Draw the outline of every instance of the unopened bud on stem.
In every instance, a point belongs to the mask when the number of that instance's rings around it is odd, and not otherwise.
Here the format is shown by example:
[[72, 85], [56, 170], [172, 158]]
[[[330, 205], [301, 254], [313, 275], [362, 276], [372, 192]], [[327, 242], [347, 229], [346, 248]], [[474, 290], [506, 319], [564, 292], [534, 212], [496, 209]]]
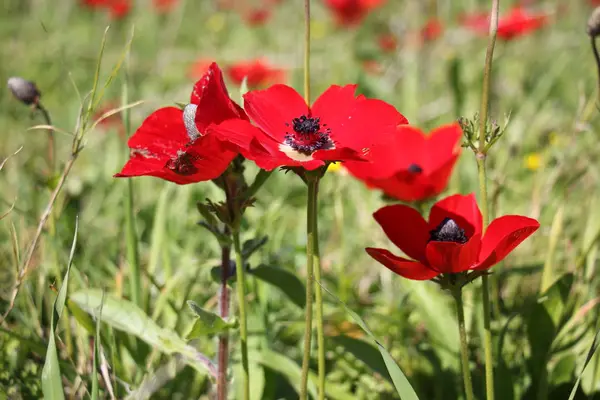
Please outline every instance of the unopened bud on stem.
[[32, 82], [24, 79], [20, 77], [12, 77], [8, 79], [7, 85], [15, 97], [22, 102], [27, 105], [38, 104], [41, 94], [36, 85]]

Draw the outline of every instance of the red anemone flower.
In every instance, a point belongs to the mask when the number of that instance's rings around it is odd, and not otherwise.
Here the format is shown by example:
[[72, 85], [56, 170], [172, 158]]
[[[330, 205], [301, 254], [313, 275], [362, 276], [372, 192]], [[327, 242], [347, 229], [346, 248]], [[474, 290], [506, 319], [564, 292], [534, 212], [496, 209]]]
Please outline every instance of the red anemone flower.
[[[541, 28], [549, 22], [547, 14], [535, 14], [528, 11], [522, 7], [515, 7], [507, 14], [499, 18], [498, 25], [497, 36], [504, 40], [511, 40]], [[489, 24], [490, 18], [488, 14], [484, 13], [465, 15], [462, 19], [463, 25], [483, 35], [487, 35], [489, 31]]]
[[108, 11], [112, 19], [119, 19], [123, 18], [128, 15], [132, 7], [131, 0], [83, 0], [83, 2], [86, 6], [94, 8], [102, 8]]
[[380, 100], [368, 99], [361, 95], [355, 96], [356, 85], [332, 86], [328, 89], [309, 107], [301, 96], [293, 88], [279, 84], [264, 90], [251, 91], [244, 95], [244, 108], [257, 127], [245, 121], [237, 120], [226, 121], [215, 128], [224, 139], [235, 142], [244, 156], [256, 162], [259, 167], [269, 170], [282, 166], [297, 167], [313, 170], [332, 161], [339, 161], [368, 159], [368, 149], [379, 141], [393, 134], [397, 125], [407, 123], [406, 119], [392, 106]]
[[438, 127], [427, 136], [417, 128], [407, 125], [398, 126], [395, 134], [390, 141], [372, 149], [372, 163], [356, 162], [348, 162], [344, 165], [354, 176], [363, 181], [369, 186], [381, 189], [388, 196], [407, 202], [418, 201], [437, 196], [446, 188], [455, 164], [461, 152], [460, 142], [463, 132], [457, 123]]
[[180, 184], [186, 184], [213, 179], [221, 175], [227, 168], [229, 164], [237, 155], [215, 136], [208, 133], [209, 127], [231, 118], [247, 119], [243, 110], [229, 98], [219, 67], [214, 62], [205, 74], [203, 78], [196, 83], [192, 92], [190, 104], [183, 110], [173, 107], [162, 108], [151, 114], [129, 140], [128, 145], [131, 150], [130, 159], [116, 177], [153, 176]]
[[539, 228], [539, 223], [535, 220], [527, 217], [515, 215], [506, 215], [493, 220], [482, 236], [482, 216], [473, 194], [469, 195], [453, 195], [438, 202], [432, 207], [428, 222], [414, 209], [404, 205], [393, 205], [382, 208], [374, 213], [374, 217], [390, 240], [412, 260], [399, 257], [384, 249], [374, 248], [366, 248], [369, 255], [397, 274], [409, 279], [418, 280], [429, 280], [441, 274], [451, 274], [474, 270], [487, 270], [502, 260], [516, 247]]
[[397, 39], [393, 34], [389, 33], [385, 34], [383, 34], [378, 37], [378, 43], [379, 47], [383, 52], [390, 53], [394, 52], [397, 48], [398, 44], [398, 40]]
[[338, 24], [342, 26], [350, 26], [360, 24], [369, 12], [375, 8], [383, 4], [386, 0], [325, 0], [325, 4], [333, 13]]
[[280, 83], [285, 80], [286, 74], [284, 70], [272, 67], [263, 60], [258, 59], [258, 60], [238, 62], [228, 67], [226, 71], [229, 78], [238, 85], [240, 85], [245, 77], [247, 78], [247, 85], [250, 87], [257, 87], [264, 86], [275, 83]]

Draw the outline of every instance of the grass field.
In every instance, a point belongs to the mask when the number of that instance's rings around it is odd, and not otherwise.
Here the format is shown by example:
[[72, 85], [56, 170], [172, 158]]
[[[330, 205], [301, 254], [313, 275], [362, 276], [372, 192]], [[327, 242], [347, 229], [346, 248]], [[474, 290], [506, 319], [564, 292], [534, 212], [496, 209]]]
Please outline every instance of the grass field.
[[[198, 60], [216, 60], [224, 70], [240, 61], [263, 59], [285, 72], [284, 82], [303, 91], [303, 2], [287, 0], [267, 6], [272, 14], [265, 23], [249, 25], [236, 10], [220, 10], [214, 0], [181, 0], [168, 12], [158, 13], [149, 0], [138, 0], [128, 16], [114, 20], [104, 11], [84, 7], [75, 0], [0, 0], [0, 83], [16, 75], [35, 82], [55, 127], [56, 168], [49, 167], [46, 129], [28, 129], [46, 123], [40, 114], [16, 100], [5, 86], [0, 91], [0, 161], [8, 158], [0, 171], [0, 216], [10, 210], [0, 221], [0, 312], [5, 314], [18, 287], [15, 305], [0, 327], [0, 399], [42, 398], [42, 368], [55, 345], [61, 386], [67, 398], [215, 398], [215, 384], [194, 357], [201, 353], [216, 361], [217, 336], [207, 332], [188, 342], [184, 339], [198, 319], [186, 305], [189, 299], [209, 311], [218, 312], [219, 281], [212, 278], [221, 262], [220, 244], [198, 222], [197, 201], [224, 199], [221, 190], [210, 182], [181, 186], [155, 178], [115, 179], [129, 155], [126, 139], [157, 108], [186, 102], [196, 79], [192, 66]], [[490, 118], [506, 130], [487, 156], [490, 215], [520, 214], [539, 220], [541, 228], [491, 271], [492, 325], [496, 399], [567, 399], [581, 375], [575, 399], [591, 399], [600, 394], [600, 355], [586, 360], [600, 324], [600, 281], [597, 275], [600, 238], [600, 160], [597, 73], [585, 26], [593, 8], [585, 0], [532, 0], [534, 11], [548, 14], [548, 24], [537, 31], [496, 43], [492, 77]], [[411, 281], [395, 275], [367, 255], [364, 247], [394, 248], [371, 215], [389, 202], [341, 168], [328, 172], [321, 183], [318, 212], [323, 286], [333, 294], [324, 293], [327, 399], [399, 399], [377, 347], [339, 300], [361, 317], [398, 364], [421, 399], [464, 399], [455, 307], [450, 296], [433, 283]], [[389, 0], [354, 27], [338, 26], [321, 0], [313, 0], [311, 66], [313, 100], [331, 84], [357, 83], [359, 92], [389, 102], [424, 132], [479, 112], [487, 39], [460, 25], [460, 15], [490, 11], [492, 1], [465, 0], [443, 1]], [[278, 268], [282, 275], [247, 275], [246, 300], [252, 399], [297, 399], [302, 364], [306, 273], [306, 187], [294, 174], [276, 170], [256, 195], [255, 205], [246, 211], [241, 229], [242, 242], [267, 236], [269, 240], [247, 259], [251, 268]], [[485, 399], [481, 282], [477, 280], [463, 289], [475, 399]], [[70, 162], [74, 132], [84, 133], [81, 149], [67, 177], [24, 276], [19, 273], [63, 167]], [[476, 159], [471, 149], [464, 148], [444, 195], [479, 193]], [[94, 120], [85, 120], [97, 65], [104, 36], [105, 40], [92, 119], [122, 104], [125, 90], [130, 126], [118, 116], [89, 130]], [[241, 399], [241, 361], [237, 328], [230, 331], [230, 398]], [[68, 281], [66, 306], [57, 322], [52, 311], [68, 267], [77, 219], [78, 231]], [[418, 31], [434, 15], [445, 27], [438, 38], [421, 42]], [[391, 32], [398, 38], [397, 49], [387, 52], [378, 47], [379, 35]], [[308, 392], [316, 394], [317, 352], [313, 350]], [[226, 75], [229, 92], [234, 101], [241, 100], [241, 88]], [[259, 169], [246, 162], [245, 176], [250, 183]], [[501, 0], [501, 15], [517, 3]], [[98, 333], [95, 308], [104, 303]], [[101, 357], [94, 363], [95, 344], [102, 342]], [[231, 315], [238, 315], [234, 288]], [[428, 211], [433, 199], [421, 205]]]

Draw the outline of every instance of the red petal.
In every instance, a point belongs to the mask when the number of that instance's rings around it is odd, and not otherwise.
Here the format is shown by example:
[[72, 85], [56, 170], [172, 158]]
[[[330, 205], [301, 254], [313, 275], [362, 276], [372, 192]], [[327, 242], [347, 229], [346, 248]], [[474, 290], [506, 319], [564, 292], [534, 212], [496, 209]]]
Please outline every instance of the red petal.
[[487, 269], [501, 261], [515, 248], [523, 241], [537, 230], [540, 226], [538, 221], [527, 217], [514, 215], [506, 215], [498, 218], [492, 221], [485, 233], [481, 250], [478, 269]]
[[334, 161], [344, 161], [352, 160], [356, 162], [366, 162], [364, 154], [353, 149], [343, 147], [330, 150], [319, 150], [313, 153], [312, 156], [315, 160]]
[[433, 278], [439, 274], [438, 272], [418, 262], [405, 259], [394, 255], [390, 252], [388, 250], [376, 248], [366, 248], [367, 253], [373, 258], [395, 273], [406, 278], [414, 280], [428, 280]]
[[364, 99], [359, 100], [355, 95], [356, 85], [347, 85], [343, 86], [333, 85], [320, 95], [311, 107], [311, 115], [320, 118], [321, 124], [327, 124], [328, 129], [338, 124], [340, 119], [347, 118], [353, 111], [358, 101], [363, 101]]
[[465, 195], [457, 194], [445, 198], [437, 202], [432, 208], [429, 217], [429, 225], [430, 229], [434, 229], [446, 218], [451, 218], [458, 224], [460, 228], [464, 229], [467, 237], [471, 237], [478, 233], [482, 233], [482, 216], [477, 204], [476, 199], [474, 194]]
[[375, 219], [380, 225], [389, 239], [408, 256], [422, 262], [426, 262], [425, 252], [425, 248], [429, 239], [429, 229], [427, 223], [416, 209], [403, 205], [390, 205], [380, 209], [373, 214]]
[[308, 107], [301, 96], [292, 88], [286, 85], [276, 84], [265, 90], [250, 91], [244, 95], [244, 107], [249, 116], [256, 124], [261, 129], [272, 138], [278, 142], [283, 143], [286, 132], [290, 130], [289, 126], [294, 118], [309, 114]]
[[[322, 122], [327, 124], [327, 128], [331, 128], [331, 136], [333, 140], [341, 146], [353, 148], [359, 150], [371, 148], [381, 143], [387, 143], [395, 132], [397, 126], [408, 123], [405, 117], [401, 114], [391, 105], [380, 100], [372, 99], [357, 99], [350, 111], [344, 113], [340, 113], [330, 121], [323, 120]], [[327, 111], [333, 116], [338, 106], [334, 103], [327, 106], [335, 111]]]
[[478, 234], [471, 238], [468, 242], [464, 244], [452, 242], [440, 242], [432, 241], [427, 244], [426, 251], [427, 261], [431, 268], [439, 271], [443, 273], [456, 273], [466, 271], [473, 268], [476, 264], [481, 246], [481, 236]]
[[246, 120], [238, 119], [230, 119], [217, 125], [213, 125], [208, 128], [207, 133], [213, 135], [226, 144], [229, 144], [240, 149], [249, 149], [250, 144], [253, 139], [258, 137], [262, 139], [264, 137], [264, 133]]
[[164, 155], [168, 156], [173, 155], [190, 140], [183, 122], [183, 111], [174, 107], [167, 107], [159, 109], [146, 118], [146, 119], [128, 141], [129, 148], [157, 155]]
[[456, 123], [442, 126], [432, 131], [427, 138], [426, 143], [426, 159], [424, 168], [428, 173], [432, 173], [443, 166], [447, 164], [449, 160], [457, 158], [461, 151], [461, 140], [463, 133], [460, 125]]
[[243, 110], [234, 102], [230, 99], [223, 79], [222, 72], [215, 62], [210, 65], [208, 70], [199, 81], [195, 85], [191, 97], [191, 103], [198, 105], [195, 120], [199, 131], [203, 133], [210, 124], [218, 124], [228, 119], [237, 118], [247, 119]]

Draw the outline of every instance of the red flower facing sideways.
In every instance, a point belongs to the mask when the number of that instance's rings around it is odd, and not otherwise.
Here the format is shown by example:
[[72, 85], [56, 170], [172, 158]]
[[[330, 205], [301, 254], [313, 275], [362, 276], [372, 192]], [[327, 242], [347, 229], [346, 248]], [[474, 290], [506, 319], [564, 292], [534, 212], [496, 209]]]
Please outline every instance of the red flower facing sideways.
[[391, 140], [372, 149], [372, 163], [356, 162], [347, 162], [345, 166], [351, 174], [363, 181], [369, 186], [380, 189], [388, 196], [407, 202], [424, 200], [438, 195], [446, 188], [455, 164], [461, 152], [460, 142], [463, 132], [457, 123], [438, 127], [427, 136], [417, 128], [409, 125], [398, 126]]
[[229, 66], [226, 70], [228, 76], [232, 81], [238, 85], [240, 85], [245, 77], [247, 78], [247, 85], [250, 87], [260, 87], [275, 83], [280, 83], [285, 81], [286, 74], [284, 70], [272, 67], [266, 61], [258, 59], [259, 60], [247, 61], [241, 61]]
[[[548, 23], [548, 16], [545, 14], [534, 14], [522, 7], [515, 7], [507, 14], [499, 18], [498, 25], [497, 36], [504, 40], [511, 40], [541, 28]], [[480, 13], [463, 16], [462, 21], [463, 25], [473, 30], [482, 35], [488, 35], [489, 31], [490, 16], [485, 13]]]
[[189, 105], [183, 110], [173, 107], [162, 108], [151, 114], [129, 140], [128, 145], [131, 150], [130, 159], [116, 177], [153, 176], [180, 184], [186, 184], [213, 179], [221, 175], [227, 168], [229, 164], [237, 155], [215, 136], [208, 133], [209, 127], [231, 118], [247, 119], [243, 110], [229, 98], [219, 67], [214, 62], [203, 77], [195, 84]]
[[308, 170], [313, 170], [332, 161], [361, 160], [369, 158], [368, 149], [379, 141], [393, 134], [397, 125], [407, 123], [406, 119], [392, 106], [380, 100], [368, 99], [361, 95], [355, 96], [356, 85], [332, 86], [328, 89], [309, 107], [301, 96], [293, 88], [279, 84], [264, 90], [251, 91], [244, 95], [244, 108], [248, 115], [255, 122], [256, 127], [245, 121], [237, 120], [226, 121], [214, 129], [225, 140], [234, 141], [244, 156], [256, 162], [259, 167], [269, 170], [279, 167], [302, 167]]
[[325, 0], [325, 4], [333, 13], [337, 23], [342, 26], [350, 26], [360, 24], [364, 18], [368, 15], [369, 12], [385, 3], [385, 0]]
[[539, 223], [535, 220], [527, 217], [515, 215], [506, 215], [493, 220], [482, 236], [482, 216], [473, 194], [469, 195], [453, 195], [438, 202], [432, 207], [428, 222], [414, 209], [404, 205], [393, 205], [382, 208], [374, 213], [374, 217], [390, 240], [412, 260], [396, 256], [386, 249], [374, 248], [366, 248], [367, 253], [376, 260], [397, 274], [412, 280], [429, 280], [441, 274], [452, 274], [474, 270], [487, 270], [502, 260], [522, 242], [539, 228]]

